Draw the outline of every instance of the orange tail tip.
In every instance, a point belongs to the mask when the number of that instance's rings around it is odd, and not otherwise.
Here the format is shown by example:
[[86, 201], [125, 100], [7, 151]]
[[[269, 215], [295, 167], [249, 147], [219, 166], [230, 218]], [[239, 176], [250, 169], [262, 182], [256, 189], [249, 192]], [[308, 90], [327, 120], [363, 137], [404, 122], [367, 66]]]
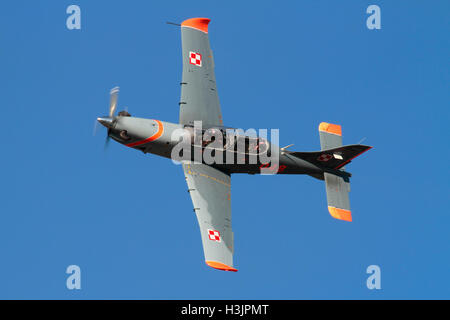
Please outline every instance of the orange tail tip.
[[213, 261], [206, 261], [206, 264], [211, 267], [217, 269], [226, 271], [230, 271], [237, 272], [238, 270], [236, 269], [219, 262]]
[[343, 220], [351, 222], [352, 220], [351, 211], [330, 206], [328, 206], [328, 209], [332, 217], [337, 218], [335, 219]]
[[322, 122], [319, 126], [319, 131], [327, 132], [341, 136], [342, 136], [342, 130], [340, 125], [327, 123], [326, 122]]
[[208, 33], [208, 25], [210, 21], [210, 19], [208, 18], [192, 18], [182, 22], [181, 25], [182, 26], [193, 28], [199, 30], [203, 32]]

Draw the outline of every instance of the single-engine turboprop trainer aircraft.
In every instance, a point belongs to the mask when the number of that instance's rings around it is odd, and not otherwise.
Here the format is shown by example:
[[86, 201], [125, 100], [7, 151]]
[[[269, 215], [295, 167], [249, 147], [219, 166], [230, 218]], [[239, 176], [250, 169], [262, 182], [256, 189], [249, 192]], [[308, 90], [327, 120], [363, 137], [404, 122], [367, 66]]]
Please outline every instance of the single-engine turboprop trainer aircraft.
[[[173, 123], [133, 117], [126, 111], [122, 111], [115, 115], [118, 96], [118, 88], [111, 89], [111, 95], [109, 116], [96, 119], [108, 129], [107, 137], [129, 147], [168, 158], [172, 158], [172, 152], [180, 140], [173, 141], [172, 135], [176, 129], [192, 133], [194, 142], [195, 129], [194, 122], [201, 122], [200, 143], [192, 143], [192, 153], [188, 152], [183, 157], [182, 165], [196, 216], [198, 220], [207, 265], [220, 270], [237, 271], [233, 266], [234, 238], [231, 225], [231, 198], [230, 200], [231, 173], [245, 173], [254, 174], [261, 173], [261, 168], [267, 168], [270, 164], [262, 162], [259, 156], [276, 152], [278, 161], [274, 174], [306, 174], [325, 181], [328, 209], [332, 217], [342, 220], [352, 221], [348, 194], [350, 173], [344, 171], [344, 166], [354, 158], [371, 148], [360, 144], [343, 146], [341, 126], [323, 122], [319, 125], [321, 151], [313, 152], [295, 152], [270, 144], [268, 140], [246, 136], [233, 139], [226, 138], [222, 148], [215, 147], [214, 151], [234, 154], [233, 159], [240, 158], [245, 161], [240, 163], [235, 161], [209, 164], [204, 161], [194, 161], [195, 151], [205, 152], [214, 139], [208, 139], [205, 130], [227, 135], [227, 130], [223, 125], [214, 72], [214, 62], [208, 36], [209, 18], [192, 18], [181, 23], [183, 69], [181, 87], [180, 116], [179, 123]], [[248, 158], [256, 153], [258, 157], [256, 163], [249, 163]], [[244, 141], [244, 149], [240, 150], [235, 147], [237, 141]]]

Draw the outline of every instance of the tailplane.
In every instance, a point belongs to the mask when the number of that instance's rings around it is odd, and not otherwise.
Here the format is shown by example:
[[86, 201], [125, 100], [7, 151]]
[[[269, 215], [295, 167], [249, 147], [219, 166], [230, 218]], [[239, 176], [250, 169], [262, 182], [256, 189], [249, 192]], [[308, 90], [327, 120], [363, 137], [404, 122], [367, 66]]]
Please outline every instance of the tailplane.
[[321, 151], [317, 152], [292, 152], [290, 154], [307, 161], [323, 169], [325, 173], [323, 177], [325, 182], [329, 212], [334, 218], [347, 221], [352, 221], [352, 218], [349, 199], [350, 185], [349, 177], [352, 175], [344, 171], [344, 166], [351, 162], [350, 161], [373, 147], [358, 144], [357, 145], [342, 146], [342, 130], [340, 125], [333, 124], [322, 122], [319, 126], [319, 133], [320, 137]]
[[[371, 148], [370, 146], [358, 145], [354, 145], [342, 147], [342, 130], [340, 125], [326, 123], [322, 122], [319, 126], [319, 131], [321, 147], [321, 150], [326, 152], [327, 156], [321, 156], [324, 160], [330, 158], [331, 163], [328, 164], [334, 166], [334, 169], [343, 170], [344, 165], [348, 164], [353, 159], [360, 155]], [[328, 206], [328, 209], [330, 213], [334, 218], [346, 221], [352, 221], [349, 197], [350, 187], [350, 183], [349, 179], [326, 172], [324, 174]]]
[[[350, 185], [349, 180], [345, 181], [344, 178], [325, 172], [324, 174], [328, 206], [328, 209], [331, 216], [337, 219], [352, 222], [352, 218], [349, 199]], [[333, 165], [337, 162], [335, 169], [339, 169], [357, 155], [344, 161], [342, 153], [338, 151], [331, 151], [335, 148], [340, 149], [342, 148], [342, 130], [340, 125], [326, 123], [322, 122], [319, 126], [319, 130], [321, 149], [323, 151], [331, 149], [326, 155], [320, 156], [319, 160], [323, 162], [333, 161]], [[359, 153], [360, 154], [366, 150]]]

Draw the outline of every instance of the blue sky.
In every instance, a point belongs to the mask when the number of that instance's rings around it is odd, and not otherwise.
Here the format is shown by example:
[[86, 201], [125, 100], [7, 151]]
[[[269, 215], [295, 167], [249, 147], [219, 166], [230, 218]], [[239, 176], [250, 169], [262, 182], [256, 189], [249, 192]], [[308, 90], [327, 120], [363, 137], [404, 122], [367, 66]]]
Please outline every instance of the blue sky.
[[[8, 1], [2, 4], [0, 55], [3, 147], [0, 216], [0, 299], [345, 299], [450, 298], [449, 176], [449, 8], [449, 1], [263, 1], [254, 2], [226, 1]], [[93, 137], [94, 119], [107, 113], [110, 88], [121, 86], [119, 105], [135, 116], [178, 122], [181, 70], [181, 42], [179, 28], [164, 24], [199, 16], [210, 17], [210, 41], [215, 54], [216, 74], [225, 125], [240, 128], [279, 128], [281, 145], [295, 143], [293, 150], [319, 150], [318, 124], [322, 121], [342, 124], [345, 144], [358, 143], [362, 138], [375, 148], [354, 161], [347, 169], [353, 173], [351, 199], [354, 222], [348, 223], [332, 219], [327, 211], [324, 183], [306, 176], [232, 176], [232, 202], [236, 273], [220, 272], [205, 266], [198, 227], [181, 168], [166, 159], [140, 153], [112, 142], [106, 153], [103, 149], [105, 131], [101, 127]], [[66, 9], [71, 3], [81, 6], [82, 30], [66, 29]], [[381, 6], [381, 30], [367, 30], [365, 10], [371, 3]], [[65, 287], [67, 265], [80, 265], [82, 289], [70, 291]], [[381, 266], [381, 290], [366, 289], [366, 267], [373, 264]]]

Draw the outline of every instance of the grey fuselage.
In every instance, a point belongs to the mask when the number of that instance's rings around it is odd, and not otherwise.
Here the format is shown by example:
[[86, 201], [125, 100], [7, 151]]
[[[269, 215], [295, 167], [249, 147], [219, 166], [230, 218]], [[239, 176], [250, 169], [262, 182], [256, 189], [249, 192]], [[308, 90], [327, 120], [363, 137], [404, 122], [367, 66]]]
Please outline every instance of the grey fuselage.
[[[174, 131], [184, 131], [185, 125], [155, 120], [125, 116], [118, 116], [113, 118], [109, 118], [111, 122], [107, 125], [103, 124], [109, 128], [108, 133], [111, 138], [124, 145], [141, 151], [145, 153], [150, 153], [161, 156], [166, 158], [173, 159], [172, 151], [180, 142], [179, 138], [173, 138], [179, 136]], [[318, 178], [323, 174], [324, 170], [309, 162], [293, 156], [288, 152], [276, 146], [269, 143], [269, 149], [271, 153], [278, 154], [278, 163], [273, 174], [306, 174], [314, 176]], [[249, 163], [248, 154], [244, 154], [240, 153], [235, 155], [234, 160], [230, 162], [226, 161], [222, 163], [209, 163], [202, 161], [204, 163], [212, 166], [228, 174], [237, 173], [258, 174], [262, 172], [261, 168], [268, 168], [269, 164], [261, 162], [258, 156], [256, 162]], [[183, 160], [194, 161], [194, 153], [194, 147], [189, 158], [184, 157]], [[241, 158], [241, 162], [236, 161], [238, 157]]]

